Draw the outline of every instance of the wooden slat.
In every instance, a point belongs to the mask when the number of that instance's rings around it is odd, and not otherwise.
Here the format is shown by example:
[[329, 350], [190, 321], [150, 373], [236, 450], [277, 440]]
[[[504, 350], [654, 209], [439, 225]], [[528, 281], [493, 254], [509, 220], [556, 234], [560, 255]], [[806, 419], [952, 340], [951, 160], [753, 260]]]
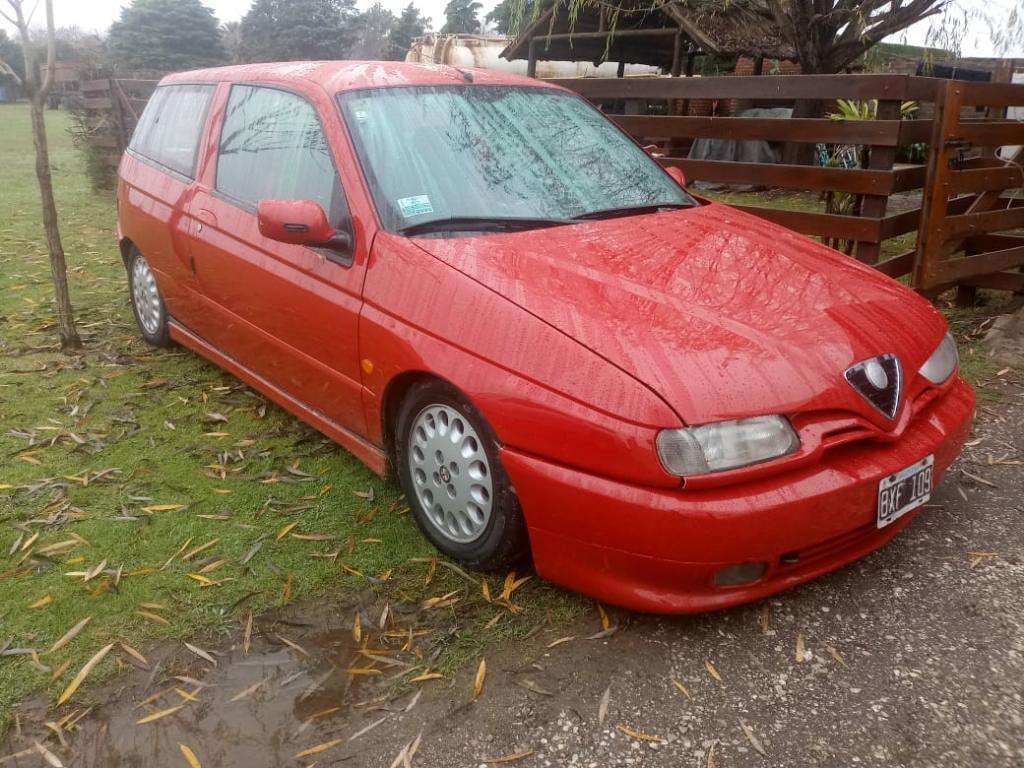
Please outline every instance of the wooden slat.
[[973, 253], [981, 253], [991, 251], [995, 251], [1024, 246], [1024, 236], [1020, 236], [997, 234], [981, 234], [966, 238], [963, 244], [966, 250]]
[[942, 225], [942, 235], [946, 240], [965, 236], [1024, 227], [1024, 207], [1018, 205], [1011, 208], [977, 213], [947, 216]]
[[899, 145], [906, 144], [929, 141], [932, 129], [932, 121], [928, 119], [913, 119], [911, 120], [901, 120], [900, 124]]
[[944, 261], [934, 265], [930, 273], [934, 284], [953, 284], [961, 281], [965, 278], [1011, 269], [1024, 265], [1024, 247], [1015, 247], [999, 251], [973, 255], [964, 258]]
[[957, 132], [958, 137], [977, 146], [990, 146], [1019, 145], [1024, 144], [1024, 123], [1012, 120], [995, 120], [991, 121], [961, 122]]
[[891, 172], [894, 178], [893, 181], [892, 191], [898, 192], [911, 190], [921, 188], [925, 184], [927, 177], [927, 167], [922, 165], [920, 166], [912, 166], [896, 169]]
[[875, 269], [882, 273], [894, 278], [900, 277], [913, 271], [916, 254], [916, 251], [909, 251], [883, 262], [874, 265]]
[[883, 240], [916, 231], [919, 225], [921, 211], [919, 207], [911, 210], [896, 214], [892, 214], [884, 217], [881, 221], [880, 232], [880, 239]]
[[978, 288], [1012, 291], [1016, 293], [1024, 293], [1024, 274], [1020, 273], [997, 272], [988, 274], [964, 278], [961, 283]]
[[80, 90], [83, 92], [94, 92], [99, 91], [106, 92], [110, 90], [110, 79], [97, 79], [95, 80], [85, 80], [80, 83]]
[[[891, 194], [897, 187], [898, 171], [883, 171], [780, 164], [766, 164], [728, 161], [694, 160], [682, 158], [663, 157], [658, 160], [664, 165], [682, 168], [688, 179], [725, 183], [735, 183], [798, 189], [845, 191], [856, 194]], [[908, 174], [903, 177], [903, 185], [910, 184], [914, 179]], [[899, 189], [909, 189], [913, 186], [900, 186]], [[905, 169], [916, 174], [917, 169]]]
[[735, 205], [734, 207], [803, 234], [861, 241], [877, 241], [879, 236], [879, 220], [860, 217], [814, 212], [773, 209], [756, 206]]
[[962, 103], [966, 106], [984, 106], [997, 107], [1024, 106], [1024, 85], [1004, 83], [965, 82], [957, 81], [959, 86], [962, 90]]
[[821, 100], [844, 99], [884, 99], [932, 101], [942, 80], [901, 75], [879, 74], [875, 75], [833, 75], [741, 76], [677, 78], [664, 77], [590, 78], [553, 79], [548, 81], [565, 87], [591, 99], [647, 98], [652, 99], [695, 99], [699, 98], [773, 100], [812, 99]]
[[799, 118], [782, 119], [733, 117], [645, 116], [609, 115], [611, 119], [631, 135], [643, 137], [692, 138], [712, 138], [820, 143], [863, 144], [894, 147], [900, 143], [900, 120], [852, 121]]
[[112, 108], [113, 102], [109, 97], [103, 96], [105, 97], [84, 98], [82, 101], [82, 106], [87, 109], [103, 110]]
[[1014, 165], [1007, 166], [1003, 165], [999, 167], [977, 168], [969, 168], [965, 170], [953, 170], [949, 172], [949, 191], [955, 194], [972, 193], [1000, 190], [1024, 186], [1024, 168]]

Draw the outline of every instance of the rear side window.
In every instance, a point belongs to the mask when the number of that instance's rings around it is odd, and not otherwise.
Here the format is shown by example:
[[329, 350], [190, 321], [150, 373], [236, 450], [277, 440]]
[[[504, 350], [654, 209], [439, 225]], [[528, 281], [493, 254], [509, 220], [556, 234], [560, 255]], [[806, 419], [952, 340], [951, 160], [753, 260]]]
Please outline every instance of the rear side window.
[[190, 178], [194, 177], [198, 146], [207, 111], [214, 89], [214, 85], [171, 85], [157, 88], [148, 102], [134, 132], [129, 146], [131, 150], [174, 171]]
[[254, 208], [261, 199], [283, 199], [312, 200], [321, 204], [333, 226], [340, 227], [347, 217], [347, 209], [338, 176], [315, 108], [302, 97], [286, 91], [265, 87], [234, 85], [231, 90], [221, 133], [217, 164], [216, 189], [231, 198]]

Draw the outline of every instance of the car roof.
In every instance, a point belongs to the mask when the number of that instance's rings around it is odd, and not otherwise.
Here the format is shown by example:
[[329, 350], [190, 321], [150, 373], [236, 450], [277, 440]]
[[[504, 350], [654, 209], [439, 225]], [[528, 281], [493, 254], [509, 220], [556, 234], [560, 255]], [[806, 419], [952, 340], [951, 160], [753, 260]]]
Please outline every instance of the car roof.
[[511, 85], [554, 88], [554, 86], [535, 79], [487, 69], [473, 68], [457, 68], [448, 65], [382, 61], [295, 61], [239, 65], [188, 71], [169, 75], [162, 79], [160, 85], [206, 82], [263, 82], [287, 85], [317, 84], [330, 93], [373, 87], [390, 87], [416, 85], [464, 84], [469, 82], [482, 85]]

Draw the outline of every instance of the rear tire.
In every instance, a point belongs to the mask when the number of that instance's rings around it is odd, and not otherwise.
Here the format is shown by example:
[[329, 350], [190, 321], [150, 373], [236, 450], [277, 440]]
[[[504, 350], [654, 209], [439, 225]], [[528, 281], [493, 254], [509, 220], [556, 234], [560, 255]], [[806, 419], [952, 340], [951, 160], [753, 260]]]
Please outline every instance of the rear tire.
[[168, 324], [168, 315], [153, 272], [145, 258], [134, 246], [131, 251], [127, 267], [130, 299], [134, 315], [141, 334], [147, 343], [159, 347], [171, 346]]
[[529, 549], [526, 528], [519, 502], [499, 459], [497, 442], [492, 429], [472, 404], [450, 385], [434, 380], [416, 383], [408, 392], [399, 410], [394, 438], [396, 466], [400, 482], [420, 530], [442, 553], [470, 567], [485, 570], [502, 570], [523, 557]]

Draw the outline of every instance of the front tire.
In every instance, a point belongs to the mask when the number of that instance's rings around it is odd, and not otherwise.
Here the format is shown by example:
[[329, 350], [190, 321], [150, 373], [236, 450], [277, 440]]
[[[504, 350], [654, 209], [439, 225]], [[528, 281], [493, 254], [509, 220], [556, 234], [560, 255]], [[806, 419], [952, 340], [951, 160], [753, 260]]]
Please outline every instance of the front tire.
[[171, 345], [168, 324], [168, 315], [153, 272], [145, 258], [137, 249], [132, 248], [128, 265], [128, 274], [130, 299], [134, 315], [142, 336], [149, 344], [159, 347], [167, 347]]
[[438, 381], [425, 381], [412, 386], [403, 402], [398, 415], [394, 439], [397, 473], [417, 524], [423, 533], [442, 553], [470, 567], [485, 570], [504, 569], [522, 557], [527, 549], [526, 528], [519, 502], [499, 459], [496, 440], [490, 427], [471, 403], [453, 387]]

